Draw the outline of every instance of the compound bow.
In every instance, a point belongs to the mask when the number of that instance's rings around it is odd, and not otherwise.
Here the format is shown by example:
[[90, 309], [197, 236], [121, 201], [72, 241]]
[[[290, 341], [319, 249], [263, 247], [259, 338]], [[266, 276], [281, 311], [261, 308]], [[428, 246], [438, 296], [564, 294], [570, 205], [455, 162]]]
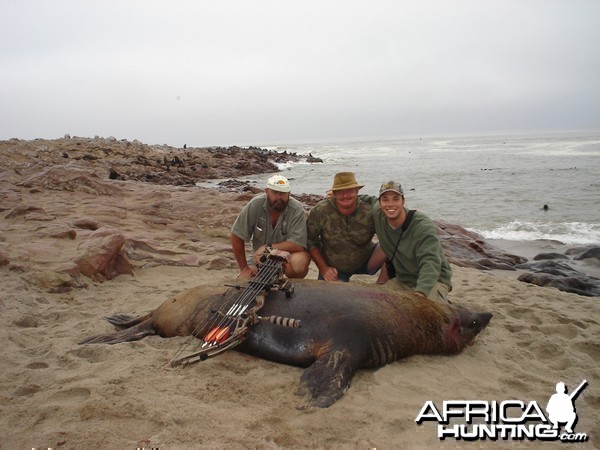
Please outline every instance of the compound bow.
[[[244, 284], [231, 286], [229, 290], [224, 294], [222, 303], [218, 309], [213, 309], [205, 320], [200, 322], [192, 334], [190, 340], [184, 343], [170, 362], [170, 367], [175, 367], [205, 360], [218, 355], [240, 344], [246, 338], [249, 327], [261, 321], [266, 321], [273, 324], [297, 328], [301, 326], [300, 321], [276, 316], [262, 317], [257, 314], [263, 306], [267, 293], [276, 289], [285, 291], [286, 297], [290, 298], [293, 294], [293, 285], [283, 276], [283, 264], [285, 259], [273, 253], [271, 249], [266, 248], [256, 275]], [[192, 343], [195, 337], [202, 329], [208, 330], [196, 345], [191, 354], [185, 356], [181, 356]]]

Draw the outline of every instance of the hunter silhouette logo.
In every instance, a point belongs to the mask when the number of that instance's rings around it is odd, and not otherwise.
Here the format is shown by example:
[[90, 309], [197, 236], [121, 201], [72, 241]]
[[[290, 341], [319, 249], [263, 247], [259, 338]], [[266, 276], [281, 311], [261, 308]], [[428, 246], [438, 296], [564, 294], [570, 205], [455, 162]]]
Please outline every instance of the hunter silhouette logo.
[[[437, 422], [437, 435], [440, 440], [451, 438], [458, 440], [509, 440], [542, 440], [547, 441], [558, 440], [568, 442], [584, 442], [588, 440], [587, 433], [575, 433], [574, 428], [578, 418], [574, 404], [575, 400], [587, 385], [587, 380], [583, 380], [571, 394], [567, 394], [567, 386], [562, 382], [556, 383], [556, 393], [551, 396], [546, 407], [547, 416], [536, 401], [525, 402], [521, 400], [490, 401], [482, 400], [454, 400], [442, 402], [442, 407], [438, 408], [433, 401], [426, 401], [416, 419], [417, 424], [427, 421]], [[561, 433], [561, 424], [565, 425]]]
[[556, 384], [556, 393], [550, 398], [546, 408], [549, 420], [553, 423], [553, 429], [559, 429], [559, 423], [566, 423], [565, 430], [568, 434], [573, 434], [573, 427], [577, 420], [577, 414], [573, 403], [575, 399], [587, 384], [587, 380], [584, 380], [569, 396], [566, 392], [567, 390], [564, 383], [560, 382]]

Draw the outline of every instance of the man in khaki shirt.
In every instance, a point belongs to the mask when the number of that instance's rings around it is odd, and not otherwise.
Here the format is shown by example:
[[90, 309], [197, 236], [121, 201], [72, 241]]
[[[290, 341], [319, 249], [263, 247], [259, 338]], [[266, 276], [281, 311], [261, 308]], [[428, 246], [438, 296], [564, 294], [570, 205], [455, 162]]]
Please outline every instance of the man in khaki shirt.
[[[306, 218], [302, 204], [295, 199], [290, 197], [291, 188], [288, 180], [284, 176], [276, 175], [269, 178], [264, 194], [258, 195], [248, 202], [241, 211], [231, 229], [231, 235], [232, 249], [240, 270], [239, 277], [251, 277], [257, 273], [256, 265], [266, 246], [279, 251], [287, 260], [284, 266], [284, 273], [289, 278], [304, 278], [307, 274], [310, 261], [310, 256], [306, 249]], [[252, 257], [246, 258], [245, 242], [252, 242]]]

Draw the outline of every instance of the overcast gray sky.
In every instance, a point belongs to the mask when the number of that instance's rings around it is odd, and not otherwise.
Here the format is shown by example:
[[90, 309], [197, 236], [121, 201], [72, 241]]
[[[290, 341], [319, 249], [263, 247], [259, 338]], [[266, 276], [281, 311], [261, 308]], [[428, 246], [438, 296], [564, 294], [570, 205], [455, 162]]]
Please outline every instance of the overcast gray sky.
[[157, 0], [0, 0], [0, 139], [75, 136], [100, 136], [179, 146], [274, 144], [322, 139], [395, 137], [440, 134], [600, 129], [600, 0], [487, 0], [343, 1]]

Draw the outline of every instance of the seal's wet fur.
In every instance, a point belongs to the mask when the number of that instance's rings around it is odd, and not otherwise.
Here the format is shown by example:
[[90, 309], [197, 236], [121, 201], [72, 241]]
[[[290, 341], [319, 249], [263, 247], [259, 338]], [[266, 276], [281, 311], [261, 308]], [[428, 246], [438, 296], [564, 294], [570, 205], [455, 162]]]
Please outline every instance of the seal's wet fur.
[[[371, 285], [303, 280], [294, 280], [295, 295], [288, 299], [282, 291], [269, 292], [260, 314], [264, 316], [281, 316], [301, 320], [302, 328], [289, 328], [262, 322], [250, 327], [247, 338], [236, 350], [273, 361], [307, 368], [301, 378], [299, 392], [307, 396], [310, 405], [326, 407], [334, 403], [348, 388], [355, 372], [360, 368], [378, 367], [414, 354], [457, 354], [487, 326], [492, 316], [490, 313], [473, 313], [460, 306], [434, 302], [410, 293], [393, 292]], [[219, 302], [226, 288], [209, 288], [202, 286], [175, 295], [149, 314], [136, 318], [120, 315], [109, 317], [108, 321], [123, 330], [86, 339], [80, 344], [101, 343], [112, 344], [140, 339], [155, 334], [166, 337], [191, 335], [196, 327]], [[196, 336], [204, 336], [208, 329], [199, 329]]]

